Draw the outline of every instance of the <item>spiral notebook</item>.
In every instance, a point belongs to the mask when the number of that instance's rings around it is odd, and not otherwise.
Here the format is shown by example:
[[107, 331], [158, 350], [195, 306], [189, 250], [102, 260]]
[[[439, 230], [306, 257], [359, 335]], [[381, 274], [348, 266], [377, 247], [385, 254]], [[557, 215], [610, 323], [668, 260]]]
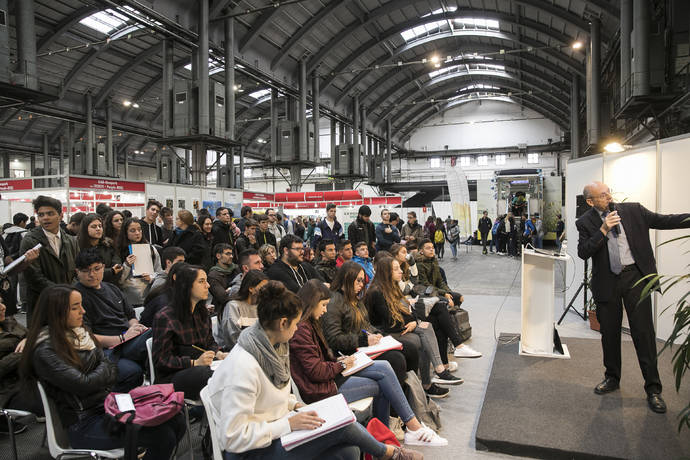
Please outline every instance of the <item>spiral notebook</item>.
[[342, 372], [342, 376], [349, 376], [356, 373], [365, 368], [373, 364], [373, 360], [364, 352], [358, 352], [353, 355], [355, 357], [355, 361], [354, 366]]
[[364, 347], [359, 347], [356, 351], [365, 353], [370, 357], [374, 358], [387, 351], [394, 350], [402, 350], [404, 345], [391, 336], [384, 336], [379, 342], [378, 344], [370, 346]]
[[356, 418], [342, 394], [337, 394], [333, 396], [303, 407], [296, 411], [300, 412], [315, 411], [321, 419], [326, 420], [321, 427], [311, 430], [301, 430], [293, 431], [280, 437], [283, 448], [287, 451], [339, 429], [350, 424], [355, 422]]

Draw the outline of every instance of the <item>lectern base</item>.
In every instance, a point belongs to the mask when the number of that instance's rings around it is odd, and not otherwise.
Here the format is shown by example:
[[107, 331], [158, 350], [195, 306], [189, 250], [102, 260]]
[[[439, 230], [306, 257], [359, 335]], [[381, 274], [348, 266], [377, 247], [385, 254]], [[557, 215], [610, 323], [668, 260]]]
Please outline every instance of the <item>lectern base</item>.
[[536, 357], [541, 357], [561, 359], [570, 359], [569, 351], [566, 344], [562, 344], [563, 352], [565, 353], [561, 354], [556, 352], [552, 353], [536, 353], [525, 351], [523, 348], [521, 341], [520, 340], [519, 347], [519, 353], [520, 355]]

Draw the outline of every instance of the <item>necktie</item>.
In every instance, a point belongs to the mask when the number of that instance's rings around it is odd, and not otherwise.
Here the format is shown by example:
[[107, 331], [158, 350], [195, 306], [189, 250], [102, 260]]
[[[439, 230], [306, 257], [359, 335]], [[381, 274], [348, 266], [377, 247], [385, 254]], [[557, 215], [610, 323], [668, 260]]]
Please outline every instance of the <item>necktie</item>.
[[[608, 239], [607, 244], [609, 256], [610, 268], [613, 273], [617, 275], [621, 273], [622, 269], [621, 261], [620, 256], [618, 244], [618, 231], [617, 227], [608, 232]], [[603, 214], [604, 219], [608, 213], [608, 211]]]

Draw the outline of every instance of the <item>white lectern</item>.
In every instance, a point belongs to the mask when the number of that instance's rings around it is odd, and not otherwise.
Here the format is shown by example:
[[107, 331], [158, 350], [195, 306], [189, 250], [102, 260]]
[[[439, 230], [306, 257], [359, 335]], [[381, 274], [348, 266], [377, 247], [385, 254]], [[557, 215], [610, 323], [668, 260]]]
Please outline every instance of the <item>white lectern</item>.
[[564, 355], [554, 350], [554, 329], [555, 283], [554, 266], [556, 260], [567, 260], [569, 255], [559, 256], [524, 248], [522, 252], [522, 284], [521, 307], [521, 337], [519, 351], [520, 355], [569, 359], [570, 355], [565, 344], [562, 344]]

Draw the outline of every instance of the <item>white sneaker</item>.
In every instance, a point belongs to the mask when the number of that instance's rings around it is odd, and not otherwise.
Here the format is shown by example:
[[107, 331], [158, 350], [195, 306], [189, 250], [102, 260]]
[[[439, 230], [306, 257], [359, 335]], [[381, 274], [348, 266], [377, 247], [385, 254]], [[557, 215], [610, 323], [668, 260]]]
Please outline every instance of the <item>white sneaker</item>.
[[448, 371], [453, 372], [457, 370], [458, 369], [458, 365], [457, 362], [453, 361], [449, 361], [448, 366]]
[[479, 352], [464, 344], [455, 348], [454, 357], [459, 358], [477, 358], [482, 356], [482, 353]]
[[422, 427], [416, 431], [412, 431], [408, 429], [405, 433], [404, 440], [404, 445], [410, 445], [434, 447], [447, 446], [448, 444], [447, 439], [441, 437], [430, 428], [422, 424]]

